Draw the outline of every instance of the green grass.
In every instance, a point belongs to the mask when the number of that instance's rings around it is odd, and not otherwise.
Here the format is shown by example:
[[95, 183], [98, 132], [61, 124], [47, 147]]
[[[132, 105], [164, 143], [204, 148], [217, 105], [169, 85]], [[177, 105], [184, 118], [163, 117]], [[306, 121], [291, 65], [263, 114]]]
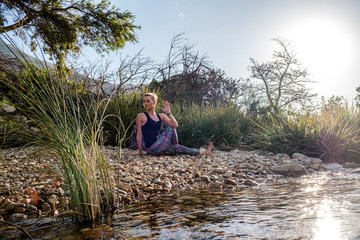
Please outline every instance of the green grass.
[[25, 59], [20, 59], [24, 64], [26, 70], [19, 78], [19, 82], [12, 85], [5, 81], [1, 82], [8, 86], [23, 104], [17, 106], [20, 112], [35, 123], [40, 132], [24, 131], [22, 135], [26, 137], [28, 143], [42, 146], [57, 155], [59, 159], [56, 166], [63, 179], [65, 185], [70, 192], [72, 210], [76, 211], [78, 219], [82, 221], [93, 220], [105, 214], [112, 209], [116, 199], [112, 187], [110, 168], [104, 157], [100, 144], [103, 138], [102, 128], [106, 117], [105, 112], [109, 101], [107, 98], [98, 103], [93, 99], [85, 99], [79, 96], [63, 75], [45, 68], [40, 70], [31, 65]]
[[176, 104], [172, 106], [172, 111], [179, 124], [178, 131], [179, 140], [180, 144], [191, 147], [199, 147], [207, 145], [211, 140], [218, 149], [226, 150], [240, 145], [250, 130], [251, 123], [236, 105], [229, 105], [225, 107], [216, 107], [211, 105], [188, 104], [184, 105]]
[[256, 122], [257, 128], [253, 143], [253, 148], [262, 148], [277, 153], [281, 152], [291, 154], [295, 152], [303, 153], [309, 156], [318, 157], [322, 159], [326, 162], [342, 162], [347, 161], [360, 162], [360, 116], [359, 111], [356, 107], [346, 104], [344, 105], [333, 105], [323, 109], [319, 112], [313, 113], [296, 114], [292, 113], [283, 113], [277, 116], [270, 115], [261, 121]]

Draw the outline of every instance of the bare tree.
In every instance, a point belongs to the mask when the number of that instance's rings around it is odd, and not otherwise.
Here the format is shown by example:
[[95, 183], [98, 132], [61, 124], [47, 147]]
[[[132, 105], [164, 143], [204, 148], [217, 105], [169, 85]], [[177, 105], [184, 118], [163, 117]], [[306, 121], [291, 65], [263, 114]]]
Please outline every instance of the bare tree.
[[201, 102], [212, 103], [219, 102], [226, 103], [237, 94], [237, 81], [226, 77], [223, 71], [214, 68], [205, 55], [200, 55], [199, 51], [195, 51], [195, 44], [188, 44], [182, 33], [174, 36], [171, 42], [167, 58], [159, 67], [157, 76], [158, 80], [154, 80], [150, 85], [150, 88], [154, 88], [161, 89], [163, 94], [166, 99], [172, 102]]
[[114, 73], [110, 69], [111, 65], [111, 61], [107, 61], [103, 64], [96, 60], [96, 61], [89, 63], [86, 67], [82, 67], [73, 71], [72, 78], [74, 80], [77, 82], [84, 82], [85, 88], [94, 94], [99, 97], [104, 96], [109, 96], [113, 92], [115, 88], [114, 77]]
[[120, 59], [120, 64], [118, 68], [117, 75], [118, 79], [117, 84], [117, 88], [116, 90], [118, 94], [128, 89], [137, 88], [142, 88], [146, 82], [146, 81], [150, 82], [155, 74], [156, 70], [155, 64], [150, 58], [142, 56], [142, 50], [136, 54], [132, 57], [128, 56]]
[[309, 106], [309, 103], [318, 95], [310, 93], [310, 88], [306, 85], [312, 82], [312, 81], [308, 79], [308, 74], [307, 69], [302, 67], [296, 56], [289, 42], [284, 39], [278, 38], [273, 40], [279, 45], [280, 49], [273, 52], [272, 61], [261, 63], [258, 62], [252, 58], [250, 60], [252, 65], [249, 68], [253, 82], [251, 87], [262, 99], [264, 107], [268, 107], [272, 111], [276, 113], [285, 108], [297, 105], [304, 106]]

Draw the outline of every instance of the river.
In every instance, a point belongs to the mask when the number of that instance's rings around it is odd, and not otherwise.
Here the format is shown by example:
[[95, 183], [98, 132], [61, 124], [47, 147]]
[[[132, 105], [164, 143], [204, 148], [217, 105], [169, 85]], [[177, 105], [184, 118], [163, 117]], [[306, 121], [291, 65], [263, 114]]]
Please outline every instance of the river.
[[[119, 210], [113, 217], [94, 226], [95, 230], [91, 230], [89, 226], [80, 226], [67, 218], [43, 218], [26, 220], [18, 223], [22, 228], [26, 229], [33, 239], [100, 239], [264, 239], [284, 239], [351, 240], [360, 239], [360, 171], [352, 169], [335, 172], [322, 172], [297, 178], [277, 177], [269, 178], [255, 187], [244, 187], [232, 192], [220, 191], [212, 189], [202, 189], [177, 195], [172, 194], [166, 195], [161, 200], [130, 205]], [[1, 231], [0, 224], [0, 238], [11, 239], [24, 236], [20, 229], [12, 228]]]

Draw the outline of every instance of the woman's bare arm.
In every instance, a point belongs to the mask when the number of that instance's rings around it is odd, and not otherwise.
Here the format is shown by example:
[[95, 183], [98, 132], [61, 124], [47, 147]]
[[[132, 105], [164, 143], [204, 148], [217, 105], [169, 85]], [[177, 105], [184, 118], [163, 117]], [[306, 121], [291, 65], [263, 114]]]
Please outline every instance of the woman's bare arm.
[[142, 154], [142, 141], [143, 143], [142, 129], [141, 129], [143, 121], [144, 114], [142, 113], [141, 113], [137, 115], [136, 121], [136, 125], [137, 133], [136, 138], [138, 149], [138, 153], [141, 154]]

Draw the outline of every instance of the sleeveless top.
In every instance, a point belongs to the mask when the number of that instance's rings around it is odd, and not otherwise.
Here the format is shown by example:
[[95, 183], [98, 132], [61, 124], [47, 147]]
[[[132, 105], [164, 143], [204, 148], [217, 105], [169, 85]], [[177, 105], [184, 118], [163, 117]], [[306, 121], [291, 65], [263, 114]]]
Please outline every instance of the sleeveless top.
[[161, 119], [158, 113], [157, 115], [160, 121], [155, 121], [151, 118], [147, 112], [145, 112], [145, 114], [147, 118], [147, 122], [141, 127], [142, 131], [142, 133], [146, 148], [150, 147], [150, 146], [156, 142], [160, 130], [161, 124]]

